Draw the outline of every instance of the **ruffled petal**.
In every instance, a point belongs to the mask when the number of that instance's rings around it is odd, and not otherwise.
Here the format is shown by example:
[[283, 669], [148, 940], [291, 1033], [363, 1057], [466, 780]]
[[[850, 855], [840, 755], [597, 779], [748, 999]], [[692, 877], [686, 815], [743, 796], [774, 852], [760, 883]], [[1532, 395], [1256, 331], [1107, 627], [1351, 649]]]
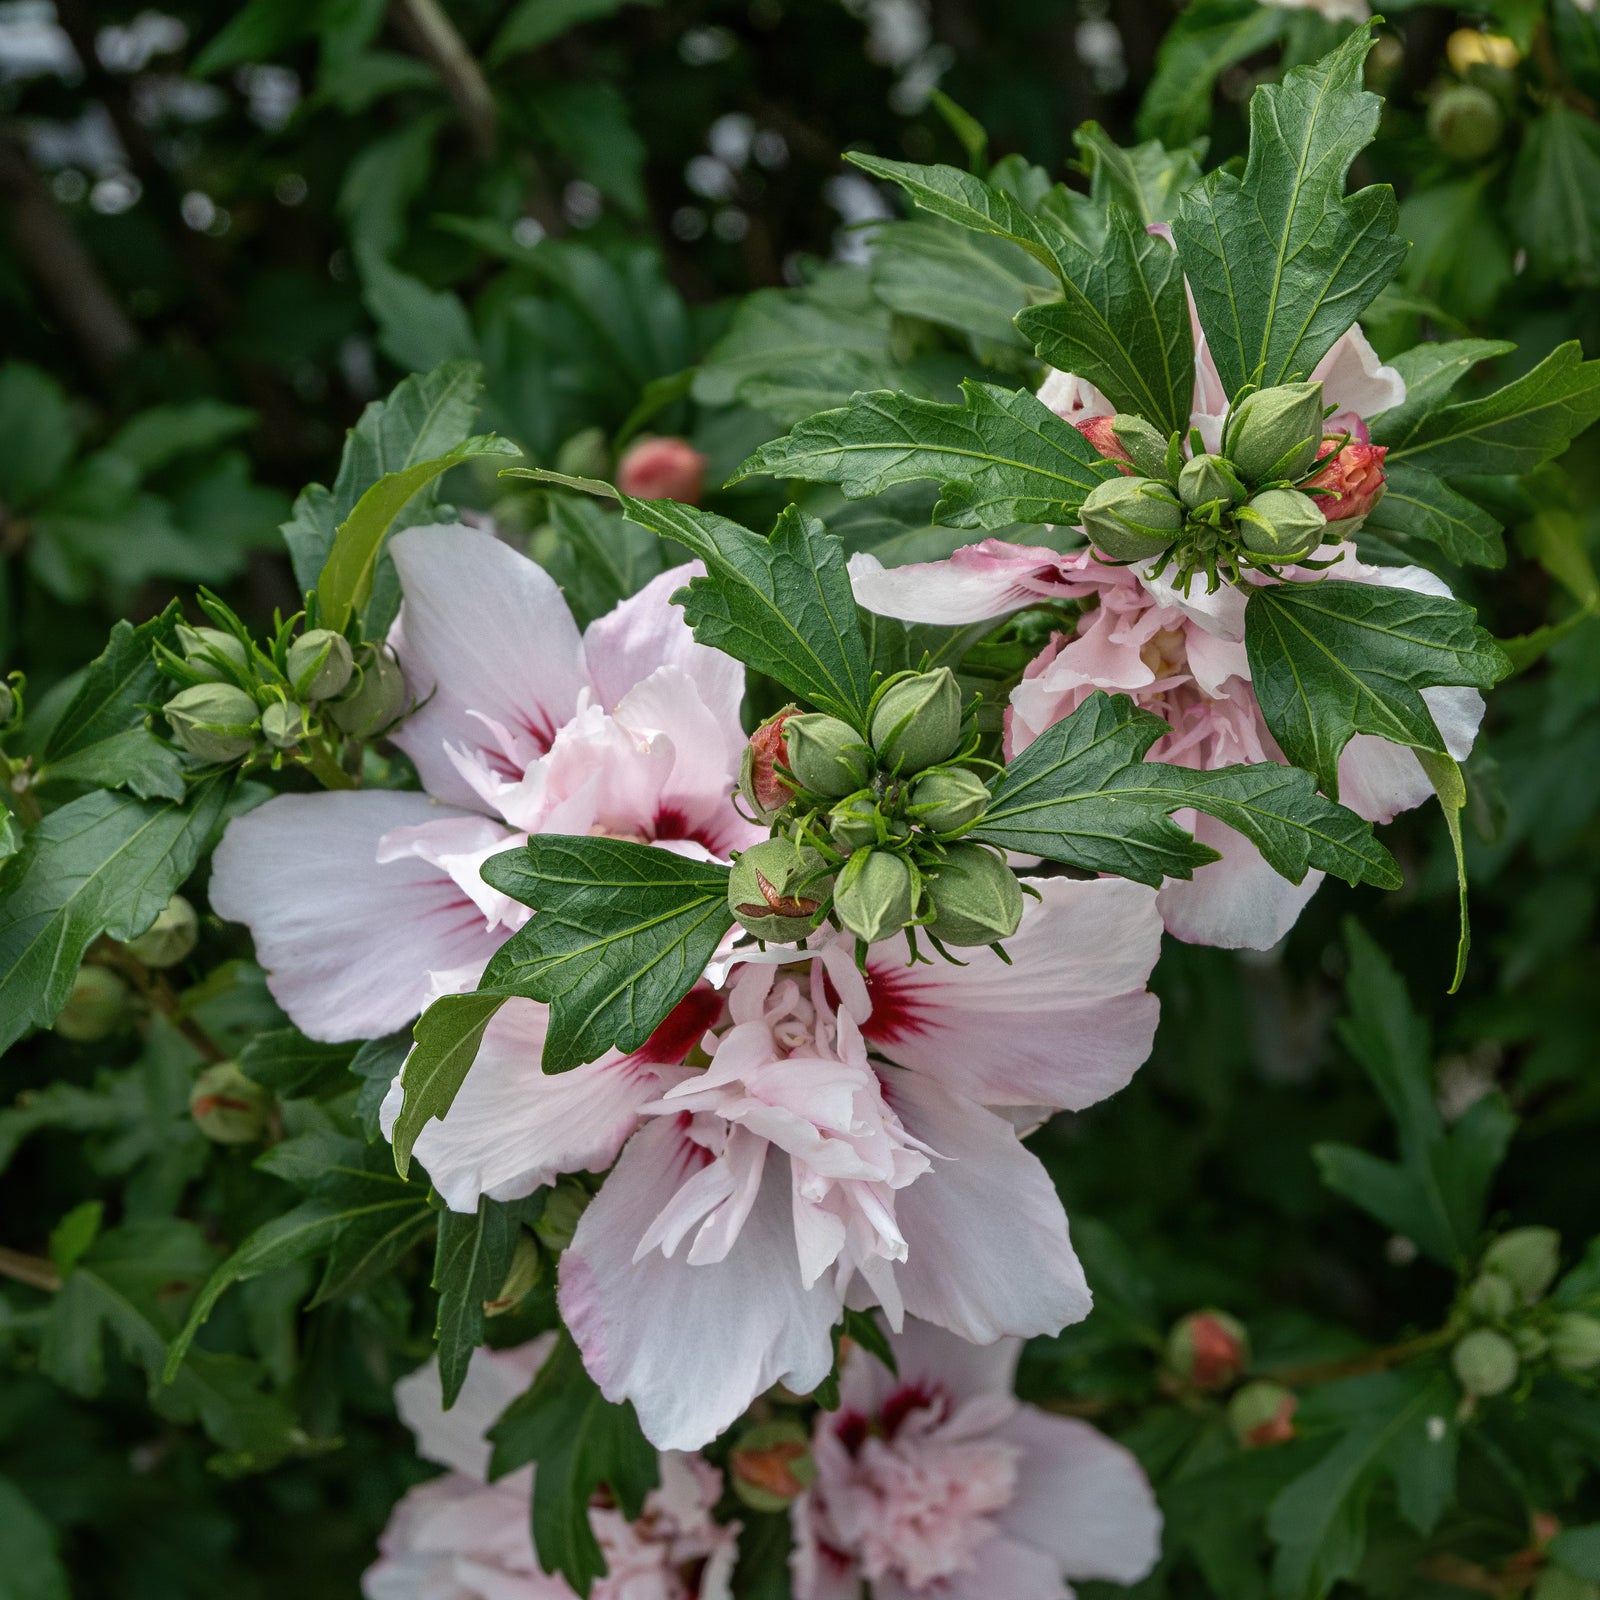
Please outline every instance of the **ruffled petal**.
[[1160, 950], [1161, 926], [1154, 890], [1123, 879], [1082, 881], [1051, 877], [1035, 882], [1042, 901], [1029, 901], [1018, 933], [1006, 942], [1009, 967], [987, 948], [963, 952], [967, 966], [942, 963], [908, 965], [904, 938], [874, 946], [867, 967], [873, 1010], [862, 1031], [880, 1053], [982, 1104], [1084, 1108], [1123, 1088], [1150, 1050], [1160, 1005], [1145, 987]]
[[870, 611], [903, 620], [958, 625], [995, 617], [1032, 605], [1042, 598], [1074, 598], [1091, 591], [1092, 558], [1085, 553], [1068, 556], [1044, 547], [1028, 547], [991, 539], [957, 550], [946, 560], [887, 568], [866, 552], [852, 557], [849, 568], [857, 602]]
[[[1407, 395], [1404, 380], [1397, 369], [1384, 365], [1357, 323], [1339, 338], [1313, 370], [1312, 379], [1323, 384], [1324, 402], [1339, 411], [1353, 411], [1363, 418], [1371, 418], [1402, 403]], [[1367, 14], [1364, 3], [1359, 10], [1341, 6], [1338, 13], [1359, 20]], [[1335, 16], [1334, 8], [1320, 4], [1326, 15]]]
[[318, 1040], [367, 1039], [391, 1032], [415, 1016], [436, 990], [430, 974], [447, 973], [452, 987], [471, 986], [506, 935], [489, 929], [483, 913], [444, 868], [418, 854], [380, 864], [380, 841], [394, 830], [464, 818], [418, 793], [367, 791], [280, 796], [230, 823], [215, 854], [209, 897], [218, 915], [249, 926], [272, 993], [301, 1031]]
[[437, 1358], [431, 1358], [395, 1385], [395, 1401], [401, 1419], [415, 1436], [419, 1456], [483, 1483], [487, 1480], [491, 1449], [486, 1432], [511, 1402], [526, 1390], [553, 1347], [556, 1335], [546, 1332], [524, 1346], [499, 1351], [481, 1347], [473, 1352], [465, 1381], [456, 1402], [447, 1412], [444, 1408]]
[[1037, 393], [1037, 398], [1049, 409], [1064, 420], [1072, 422], [1114, 413], [1116, 408], [1097, 387], [1074, 374], [1052, 369]]
[[[939, 1580], [933, 1588], [940, 1600], [1062, 1600], [1073, 1600], [1072, 1592], [1063, 1579], [1057, 1562], [1045, 1553], [999, 1533], [984, 1542], [976, 1552], [972, 1568]], [[873, 1600], [929, 1600], [930, 1586], [914, 1588], [891, 1576], [877, 1581], [873, 1588]]]

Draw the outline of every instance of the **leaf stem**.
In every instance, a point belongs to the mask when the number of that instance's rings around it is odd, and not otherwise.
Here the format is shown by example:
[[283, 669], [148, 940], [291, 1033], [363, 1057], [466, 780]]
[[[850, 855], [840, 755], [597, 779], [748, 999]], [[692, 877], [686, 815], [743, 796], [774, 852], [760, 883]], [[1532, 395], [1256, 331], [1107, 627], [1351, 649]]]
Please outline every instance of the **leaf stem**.
[[42, 1291], [54, 1293], [62, 1287], [62, 1279], [54, 1264], [47, 1259], [30, 1255], [0, 1246], [0, 1275]]
[[1383, 1372], [1442, 1346], [1450, 1337], [1449, 1330], [1439, 1330], [1356, 1356], [1333, 1361], [1281, 1368], [1269, 1369], [1261, 1375], [1292, 1388], [1308, 1387], [1345, 1378]]
[[325, 788], [336, 790], [349, 790], [359, 787], [358, 781], [345, 771], [332, 751], [322, 742], [306, 744], [303, 759], [306, 766]]

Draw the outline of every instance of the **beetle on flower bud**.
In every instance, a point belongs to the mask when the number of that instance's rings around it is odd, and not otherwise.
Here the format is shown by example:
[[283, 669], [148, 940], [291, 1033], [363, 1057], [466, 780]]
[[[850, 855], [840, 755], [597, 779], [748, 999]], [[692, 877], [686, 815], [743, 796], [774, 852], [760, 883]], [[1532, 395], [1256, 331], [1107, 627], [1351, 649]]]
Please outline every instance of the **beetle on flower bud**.
[[350, 645], [343, 635], [328, 629], [314, 629], [306, 632], [290, 646], [287, 652], [287, 673], [296, 695], [315, 701], [326, 700], [338, 695], [347, 687], [354, 671], [354, 658]]
[[787, 766], [797, 781], [806, 789], [830, 798], [848, 795], [866, 786], [872, 774], [873, 752], [857, 731], [841, 720], [821, 713], [803, 713], [789, 718], [784, 724], [782, 734]]
[[243, 690], [227, 683], [211, 682], [184, 689], [161, 707], [179, 745], [200, 760], [209, 763], [232, 762], [249, 754], [256, 746], [260, 713], [255, 699]]
[[1129, 477], [1110, 480], [1096, 486], [1083, 503], [1080, 520], [1091, 545], [1113, 561], [1137, 561], [1153, 558], [1169, 547], [1181, 532], [1184, 522], [1184, 507], [1167, 486], [1148, 478]]
[[1290, 383], [1252, 392], [1232, 410], [1226, 423], [1223, 439], [1223, 454], [1247, 485], [1298, 479], [1313, 465], [1323, 436], [1324, 401], [1321, 382]]
[[903, 856], [889, 850], [870, 848], [855, 851], [843, 869], [834, 898], [834, 910], [842, 926], [870, 945], [894, 935], [915, 916], [915, 892], [912, 868]]
[[1322, 543], [1326, 533], [1327, 520], [1312, 497], [1291, 489], [1269, 489], [1256, 494], [1237, 514], [1240, 542], [1253, 555], [1275, 563], [1292, 563], [1309, 555]]
[[1013, 936], [1021, 921], [1024, 908], [1022, 891], [1013, 871], [996, 852], [975, 843], [951, 845], [935, 871], [930, 868], [928, 893], [934, 916], [926, 932], [946, 944], [962, 947], [990, 945]]
[[871, 741], [881, 765], [893, 775], [912, 775], [947, 759], [956, 752], [961, 736], [962, 706], [959, 685], [950, 669], [942, 667], [931, 672], [914, 674], [891, 685], [880, 697], [871, 720]]
[[832, 883], [819, 852], [778, 837], [755, 845], [737, 856], [729, 876], [728, 903], [738, 921], [748, 932], [765, 941], [788, 944], [804, 938], [817, 927]]

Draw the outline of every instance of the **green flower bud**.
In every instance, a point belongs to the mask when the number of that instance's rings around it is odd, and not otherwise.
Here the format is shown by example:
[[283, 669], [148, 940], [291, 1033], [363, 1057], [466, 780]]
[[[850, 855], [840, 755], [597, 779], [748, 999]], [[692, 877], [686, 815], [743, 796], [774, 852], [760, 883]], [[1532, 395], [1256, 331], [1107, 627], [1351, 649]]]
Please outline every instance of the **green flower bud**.
[[377, 647], [362, 664], [355, 680], [339, 698], [329, 703], [328, 713], [339, 730], [358, 739], [369, 739], [377, 736], [394, 724], [407, 709], [407, 695], [403, 674], [398, 662], [386, 647]]
[[1111, 428], [1113, 435], [1122, 446], [1134, 466], [1146, 477], [1165, 480], [1167, 476], [1167, 463], [1169, 439], [1141, 416], [1120, 413], [1112, 418]]
[[161, 708], [177, 740], [189, 753], [210, 764], [240, 760], [255, 748], [259, 726], [259, 708], [251, 695], [230, 684], [212, 682], [184, 689]]
[[1178, 492], [1183, 504], [1191, 510], [1218, 500], [1234, 506], [1245, 500], [1247, 492], [1232, 467], [1224, 457], [1212, 454], [1202, 454], [1191, 459], [1182, 467], [1178, 481]]
[[1240, 1448], [1255, 1448], [1286, 1442], [1294, 1437], [1293, 1417], [1297, 1407], [1297, 1398], [1291, 1390], [1275, 1382], [1260, 1380], [1243, 1385], [1230, 1399], [1227, 1409], [1228, 1421]]
[[486, 1316], [502, 1315], [515, 1309], [539, 1281], [543, 1271], [543, 1258], [533, 1236], [523, 1231], [518, 1236], [505, 1280], [494, 1297], [483, 1302], [483, 1309]]
[[102, 966], [86, 965], [79, 968], [66, 1002], [53, 1024], [53, 1030], [62, 1037], [77, 1043], [97, 1042], [119, 1032], [130, 1019], [132, 1012], [132, 993], [125, 981], [115, 972]]
[[1559, 1566], [1549, 1566], [1541, 1574], [1532, 1592], [1532, 1600], [1600, 1600], [1600, 1584], [1583, 1578]]
[[1540, 1360], [1550, 1351], [1550, 1340], [1541, 1330], [1530, 1326], [1524, 1325], [1511, 1330], [1509, 1336], [1521, 1360], [1526, 1363]]
[[1223, 452], [1240, 478], [1247, 484], [1299, 478], [1313, 465], [1323, 434], [1324, 403], [1321, 382], [1301, 382], [1254, 391], [1230, 412], [1224, 433]]
[[583, 1214], [593, 1197], [588, 1189], [571, 1179], [563, 1179], [548, 1192], [539, 1218], [532, 1226], [538, 1242], [553, 1254], [558, 1254], [570, 1244]]
[[1518, 1353], [1509, 1339], [1492, 1329], [1480, 1328], [1464, 1336], [1455, 1346], [1451, 1355], [1452, 1366], [1463, 1388], [1470, 1396], [1489, 1397], [1503, 1393], [1515, 1383], [1519, 1367]]
[[1251, 553], [1282, 563], [1291, 563], [1307, 556], [1321, 544], [1327, 528], [1326, 517], [1311, 497], [1292, 489], [1270, 489], [1257, 494], [1236, 513], [1241, 541]]
[[918, 780], [911, 790], [909, 812], [911, 820], [936, 833], [948, 833], [968, 826], [977, 821], [988, 808], [990, 797], [989, 790], [977, 773], [965, 768], [942, 768], [929, 773]]
[[232, 633], [210, 627], [194, 628], [179, 622], [176, 630], [179, 645], [187, 665], [211, 681], [232, 682], [232, 676], [221, 662], [229, 663], [247, 675], [252, 671], [250, 651], [244, 642]]
[[198, 1076], [191, 1090], [189, 1108], [192, 1119], [205, 1137], [219, 1144], [243, 1144], [257, 1141], [266, 1130], [273, 1102], [271, 1092], [245, 1075], [235, 1061], [226, 1061], [206, 1067]]
[[1549, 1350], [1557, 1365], [1572, 1371], [1586, 1371], [1600, 1365], [1600, 1320], [1588, 1314], [1565, 1312], [1557, 1316], [1551, 1328]]
[[314, 701], [329, 699], [341, 693], [347, 686], [354, 672], [354, 659], [350, 645], [342, 634], [326, 629], [314, 629], [306, 632], [289, 647], [287, 654], [287, 673], [297, 696]]
[[1154, 558], [1172, 544], [1182, 530], [1185, 510], [1169, 488], [1148, 478], [1120, 477], [1098, 484], [1085, 501], [1079, 518], [1091, 545], [1113, 561], [1136, 561]]
[[1511, 1230], [1494, 1240], [1485, 1252], [1481, 1265], [1484, 1271], [1495, 1273], [1507, 1279], [1517, 1291], [1523, 1304], [1531, 1305], [1541, 1299], [1554, 1280], [1559, 1269], [1560, 1236], [1557, 1230], [1541, 1226], [1526, 1226]]
[[304, 741], [308, 733], [308, 723], [306, 709], [295, 702], [275, 701], [264, 710], [261, 717], [262, 734], [269, 744], [278, 749], [290, 749]]
[[194, 950], [198, 935], [198, 918], [193, 906], [182, 895], [174, 894], [149, 928], [132, 940], [126, 941], [123, 948], [132, 956], [150, 968], [168, 968], [184, 960]]
[[1470, 1286], [1467, 1293], [1467, 1305], [1474, 1315], [1482, 1320], [1498, 1322], [1510, 1316], [1517, 1304], [1517, 1294], [1509, 1280], [1497, 1273], [1486, 1272], [1479, 1275]]
[[816, 1470], [810, 1451], [809, 1432], [794, 1419], [782, 1418], [755, 1425], [741, 1434], [728, 1459], [729, 1477], [736, 1497], [754, 1511], [771, 1513], [785, 1510], [815, 1480]]
[[1207, 1309], [1188, 1314], [1179, 1320], [1170, 1331], [1165, 1351], [1167, 1366], [1189, 1385], [1202, 1390], [1226, 1388], [1242, 1376], [1250, 1362], [1250, 1344], [1246, 1329], [1236, 1318], [1221, 1310]]
[[1450, 86], [1436, 96], [1428, 108], [1427, 125], [1429, 136], [1443, 153], [1453, 160], [1465, 164], [1476, 163], [1491, 155], [1500, 147], [1505, 127], [1504, 113], [1500, 104], [1491, 93], [1478, 85], [1462, 83]]
[[784, 763], [804, 788], [828, 797], [846, 796], [864, 787], [870, 781], [874, 754], [859, 733], [839, 719], [819, 713], [805, 713], [791, 717], [783, 724]]
[[730, 907], [744, 929], [762, 940], [788, 944], [800, 940], [815, 929], [821, 919], [832, 879], [822, 875], [826, 865], [818, 852], [779, 837], [760, 843], [741, 854], [734, 862], [729, 878], [728, 899]]
[[893, 935], [910, 922], [915, 914], [912, 871], [906, 859], [894, 851], [879, 849], [857, 849], [841, 872], [833, 906], [842, 926], [870, 945]]
[[978, 844], [960, 843], [949, 846], [945, 858], [930, 873], [928, 892], [934, 916], [926, 931], [946, 944], [960, 947], [992, 944], [1014, 935], [1023, 914], [1023, 893], [1013, 871], [995, 852]]
[[830, 818], [829, 829], [832, 840], [841, 853], [848, 855], [855, 850], [880, 843], [877, 804], [871, 796], [863, 794], [850, 797], [833, 808]]
[[893, 684], [879, 699], [871, 721], [871, 742], [882, 766], [890, 772], [904, 777], [948, 759], [958, 748], [961, 737], [962, 705], [960, 689], [950, 669], [942, 667], [931, 672], [913, 675]]

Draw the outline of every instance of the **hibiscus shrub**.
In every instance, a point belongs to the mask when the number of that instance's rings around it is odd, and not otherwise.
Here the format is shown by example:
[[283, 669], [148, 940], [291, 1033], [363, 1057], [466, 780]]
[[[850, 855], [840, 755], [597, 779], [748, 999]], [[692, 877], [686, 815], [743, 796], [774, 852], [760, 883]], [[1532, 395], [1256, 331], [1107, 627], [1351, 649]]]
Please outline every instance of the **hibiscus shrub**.
[[[18, 671], [4, 691], [0, 1042], [26, 1074], [0, 1120], [0, 1159], [44, 1174], [0, 1263], [14, 1394], [0, 1494], [18, 1595], [202, 1593], [229, 1542], [241, 1582], [407, 1598], [1057, 1600], [1069, 1596], [1600, 1596], [1600, 1247], [1589, 1197], [1593, 878], [1596, 650], [1580, 436], [1600, 418], [1600, 373], [1577, 326], [1542, 324], [1525, 353], [1428, 298], [1393, 189], [1347, 180], [1401, 162], [1371, 83], [1396, 75], [1373, 22], [1197, 0], [1164, 42], [1134, 147], [1084, 125], [1078, 188], [1013, 155], [991, 164], [982, 127], [945, 101], [966, 166], [848, 157], [908, 206], [859, 261], [756, 292], [614, 417], [518, 427], [460, 303], [367, 256], [361, 268], [414, 372], [362, 412], [328, 475], [300, 492], [281, 527], [299, 604], [265, 623], [248, 595], [207, 590], [114, 626], [101, 654], [39, 698]], [[1428, 126], [1458, 161], [1531, 93], [1474, 69], [1590, 26], [1559, 12], [1460, 44]], [[1253, 88], [1240, 155], [1206, 169], [1199, 133], [1217, 74], [1287, 38], [1287, 59]], [[1561, 140], [1589, 149], [1592, 102], [1541, 104], [1517, 165], [1548, 186]], [[1538, 272], [1584, 282], [1582, 260], [1531, 227]], [[611, 268], [552, 240], [548, 271], [588, 285]], [[20, 1165], [65, 1133], [70, 1160]], [[1408, 208], [1439, 200], [1425, 163]]]

